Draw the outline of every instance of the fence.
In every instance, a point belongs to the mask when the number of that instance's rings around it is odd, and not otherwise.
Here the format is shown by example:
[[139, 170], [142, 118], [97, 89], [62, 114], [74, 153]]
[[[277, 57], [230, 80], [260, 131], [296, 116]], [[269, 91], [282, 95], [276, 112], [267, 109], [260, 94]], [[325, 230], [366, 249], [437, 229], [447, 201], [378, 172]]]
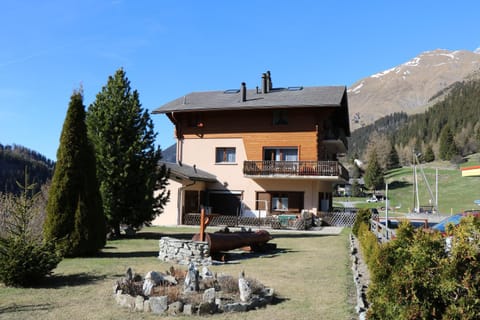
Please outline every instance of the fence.
[[[278, 229], [288, 229], [305, 230], [312, 226], [312, 217], [293, 219], [295, 220], [284, 220], [274, 216], [270, 216], [263, 218], [220, 215], [212, 215], [209, 225], [214, 226], [223, 226], [234, 227], [243, 226], [262, 227]], [[352, 227], [355, 221], [357, 210], [356, 208], [334, 208], [334, 210], [329, 212], [318, 212], [317, 217], [321, 219], [324, 224], [332, 226], [341, 226]], [[188, 225], [200, 225], [200, 213], [189, 213], [184, 216], [183, 224]]]

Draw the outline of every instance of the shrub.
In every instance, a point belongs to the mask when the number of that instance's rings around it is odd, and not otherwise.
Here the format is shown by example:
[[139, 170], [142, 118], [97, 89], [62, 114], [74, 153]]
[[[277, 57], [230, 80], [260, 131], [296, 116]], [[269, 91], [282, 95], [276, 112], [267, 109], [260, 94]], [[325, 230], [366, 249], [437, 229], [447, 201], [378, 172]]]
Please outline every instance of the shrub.
[[57, 265], [61, 261], [61, 257], [58, 253], [53, 242], [44, 242], [39, 235], [37, 228], [31, 223], [39, 220], [37, 216], [41, 215], [41, 210], [39, 210], [38, 201], [39, 194], [31, 196], [29, 194], [34, 186], [28, 184], [28, 178], [26, 174], [25, 186], [19, 185], [23, 191], [19, 196], [9, 195], [0, 195], [0, 212], [2, 227], [2, 231], [0, 235], [0, 281], [9, 286], [27, 286], [37, 283], [40, 279], [49, 274]]
[[359, 235], [359, 229], [360, 225], [363, 221], [367, 226], [370, 224], [370, 220], [372, 216], [371, 210], [366, 208], [364, 208], [358, 210], [354, 224], [352, 228], [352, 232], [357, 238]]
[[12, 236], [7, 238], [0, 238], [0, 281], [9, 286], [20, 286], [24, 287], [38, 283], [44, 276], [49, 275], [61, 260], [60, 255], [56, 254], [54, 243], [40, 243], [35, 240]]
[[444, 238], [441, 234], [422, 229], [415, 229], [407, 223], [402, 223], [398, 230], [396, 239], [380, 246], [374, 263], [370, 266], [371, 280], [368, 293], [368, 297], [371, 307], [368, 312], [369, 319], [477, 319], [480, 312], [480, 279], [478, 275], [480, 271], [480, 231], [478, 220], [470, 218], [462, 220], [458, 227], [450, 229], [449, 238]]

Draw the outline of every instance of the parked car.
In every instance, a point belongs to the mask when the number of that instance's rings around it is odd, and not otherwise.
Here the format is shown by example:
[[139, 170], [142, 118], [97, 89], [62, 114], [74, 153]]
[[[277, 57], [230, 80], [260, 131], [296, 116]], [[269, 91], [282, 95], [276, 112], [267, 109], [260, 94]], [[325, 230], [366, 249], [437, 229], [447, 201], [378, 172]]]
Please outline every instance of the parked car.
[[374, 196], [371, 197], [366, 200], [367, 203], [374, 203], [378, 202], [378, 199]]

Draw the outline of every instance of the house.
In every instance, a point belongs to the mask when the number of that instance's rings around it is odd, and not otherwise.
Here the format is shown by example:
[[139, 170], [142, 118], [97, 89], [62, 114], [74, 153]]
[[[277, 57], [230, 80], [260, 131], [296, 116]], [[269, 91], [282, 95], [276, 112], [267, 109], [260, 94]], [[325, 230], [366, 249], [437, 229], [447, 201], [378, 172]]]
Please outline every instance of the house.
[[177, 142], [176, 164], [169, 164], [171, 198], [164, 211], [153, 223], [161, 225], [181, 224], [188, 213], [198, 213], [203, 208], [210, 213], [223, 215], [261, 217], [279, 214], [300, 214], [304, 209], [313, 213], [331, 210], [333, 193], [335, 184], [348, 182], [348, 172], [339, 162], [337, 157], [347, 152], [347, 138], [350, 134], [346, 86], [299, 87], [273, 88], [271, 75], [269, 71], [262, 75], [261, 88], [247, 89], [245, 82], [237, 89], [203, 92], [194, 92], [178, 98], [153, 111], [154, 114], [165, 114], [174, 125]]

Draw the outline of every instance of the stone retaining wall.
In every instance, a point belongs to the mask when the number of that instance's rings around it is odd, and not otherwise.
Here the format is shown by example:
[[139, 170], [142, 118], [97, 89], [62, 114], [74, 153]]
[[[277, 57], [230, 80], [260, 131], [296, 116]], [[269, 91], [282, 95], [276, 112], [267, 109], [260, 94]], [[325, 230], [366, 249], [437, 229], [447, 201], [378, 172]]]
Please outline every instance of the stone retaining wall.
[[187, 265], [192, 262], [197, 266], [201, 265], [202, 266], [212, 265], [212, 259], [210, 255], [210, 250], [207, 242], [194, 241], [190, 240], [182, 240], [169, 237], [162, 237], [159, 241], [159, 259], [163, 261], [183, 265]]

